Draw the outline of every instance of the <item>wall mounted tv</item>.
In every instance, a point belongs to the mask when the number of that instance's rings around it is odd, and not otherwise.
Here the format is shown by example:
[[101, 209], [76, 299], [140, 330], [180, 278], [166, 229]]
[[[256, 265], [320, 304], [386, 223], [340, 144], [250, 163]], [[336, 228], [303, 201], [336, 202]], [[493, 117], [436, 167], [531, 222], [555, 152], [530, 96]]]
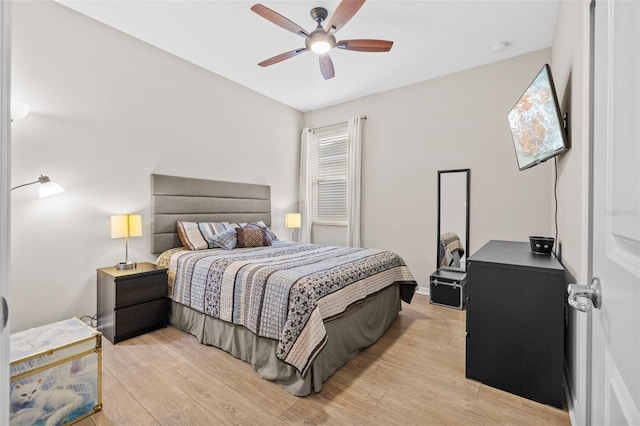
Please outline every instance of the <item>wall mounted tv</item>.
[[563, 121], [549, 65], [545, 64], [538, 74], [515, 105], [508, 114], [508, 118], [519, 168], [523, 170], [541, 163], [567, 150], [569, 146], [563, 125]]

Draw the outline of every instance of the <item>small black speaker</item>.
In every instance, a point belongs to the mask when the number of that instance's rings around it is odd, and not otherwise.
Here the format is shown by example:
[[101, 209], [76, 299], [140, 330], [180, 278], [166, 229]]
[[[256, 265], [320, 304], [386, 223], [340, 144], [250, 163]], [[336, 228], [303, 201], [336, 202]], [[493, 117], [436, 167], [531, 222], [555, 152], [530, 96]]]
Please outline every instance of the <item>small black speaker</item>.
[[546, 255], [550, 255], [554, 244], [554, 238], [550, 237], [534, 236], [529, 236], [531, 251], [535, 254]]

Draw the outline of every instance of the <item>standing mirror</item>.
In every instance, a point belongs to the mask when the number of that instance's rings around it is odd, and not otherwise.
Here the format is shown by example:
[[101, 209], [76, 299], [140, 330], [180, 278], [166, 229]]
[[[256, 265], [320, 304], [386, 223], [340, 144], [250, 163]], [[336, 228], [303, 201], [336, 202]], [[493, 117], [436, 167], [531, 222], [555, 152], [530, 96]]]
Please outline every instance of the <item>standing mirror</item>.
[[470, 169], [438, 170], [438, 209], [437, 232], [438, 239], [437, 244], [437, 268], [447, 268], [464, 271], [466, 267], [466, 261], [469, 251], [469, 231]]

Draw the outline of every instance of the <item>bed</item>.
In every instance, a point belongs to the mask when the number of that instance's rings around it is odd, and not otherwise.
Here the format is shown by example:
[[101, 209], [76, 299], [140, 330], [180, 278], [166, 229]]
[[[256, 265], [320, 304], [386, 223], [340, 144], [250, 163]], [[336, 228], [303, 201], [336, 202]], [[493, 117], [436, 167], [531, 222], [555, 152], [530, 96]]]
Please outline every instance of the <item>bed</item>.
[[[276, 383], [292, 394], [302, 396], [321, 391], [323, 382], [361, 350], [376, 342], [395, 320], [401, 308], [401, 301], [410, 302], [417, 285], [403, 260], [393, 253], [373, 249], [320, 246], [270, 240], [268, 244], [232, 249], [202, 247], [198, 250], [185, 250], [175, 223], [224, 223], [263, 227], [262, 232], [267, 240], [271, 217], [270, 186], [152, 174], [151, 178], [152, 216], [152, 252], [159, 255], [157, 262], [169, 268], [170, 324], [195, 336], [201, 343], [217, 347], [249, 363], [260, 376]], [[236, 228], [239, 241], [248, 230]]]

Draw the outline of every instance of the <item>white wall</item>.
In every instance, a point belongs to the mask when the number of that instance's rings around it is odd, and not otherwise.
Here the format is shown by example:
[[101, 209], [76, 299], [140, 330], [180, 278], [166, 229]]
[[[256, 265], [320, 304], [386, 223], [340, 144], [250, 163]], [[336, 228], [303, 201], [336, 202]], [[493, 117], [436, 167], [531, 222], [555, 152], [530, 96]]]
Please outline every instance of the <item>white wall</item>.
[[96, 312], [96, 268], [112, 265], [124, 259], [124, 240], [110, 240], [109, 215], [125, 213], [141, 213], [145, 237], [130, 239], [130, 258], [140, 261], [156, 259], [150, 252], [150, 215], [149, 174], [158, 173], [272, 185], [273, 230], [286, 236], [284, 213], [297, 210], [298, 144], [303, 115], [294, 110], [50, 1], [13, 2], [13, 96], [31, 106], [31, 115], [13, 124], [12, 185], [33, 181], [41, 174], [46, 174], [66, 188], [66, 193], [39, 200], [36, 185], [12, 191], [11, 299], [12, 307], [12, 332], [73, 316], [92, 315]]
[[429, 274], [436, 268], [437, 171], [443, 169], [471, 168], [470, 234], [470, 253], [474, 252], [490, 239], [528, 241], [528, 235], [551, 235], [550, 213], [552, 206], [552, 162], [548, 162], [522, 172], [518, 170], [506, 115], [544, 64], [550, 61], [550, 53], [548, 49], [457, 73], [305, 114], [305, 126], [316, 127], [343, 121], [354, 115], [367, 115], [363, 151], [363, 246], [394, 250], [405, 259], [422, 288], [427, 286]]
[[[589, 231], [589, 91], [589, 39], [590, 29], [589, 0], [571, 1], [562, 0], [560, 4], [557, 26], [552, 48], [552, 72], [563, 112], [568, 112], [568, 124], [571, 149], [558, 158], [558, 224], [562, 263], [580, 284], [587, 284], [589, 279], [588, 239]], [[586, 315], [569, 309], [569, 324], [566, 335], [565, 354], [572, 394], [569, 404], [573, 424], [586, 424], [588, 398], [586, 386], [587, 352], [586, 333]]]
[[568, 125], [571, 148], [564, 154], [558, 157], [558, 214], [559, 239], [562, 249], [562, 262], [577, 279], [586, 278], [588, 222], [589, 176], [589, 95], [589, 2], [585, 0], [561, 1], [557, 28], [552, 49], [552, 71], [562, 111], [568, 113], [569, 121]]

